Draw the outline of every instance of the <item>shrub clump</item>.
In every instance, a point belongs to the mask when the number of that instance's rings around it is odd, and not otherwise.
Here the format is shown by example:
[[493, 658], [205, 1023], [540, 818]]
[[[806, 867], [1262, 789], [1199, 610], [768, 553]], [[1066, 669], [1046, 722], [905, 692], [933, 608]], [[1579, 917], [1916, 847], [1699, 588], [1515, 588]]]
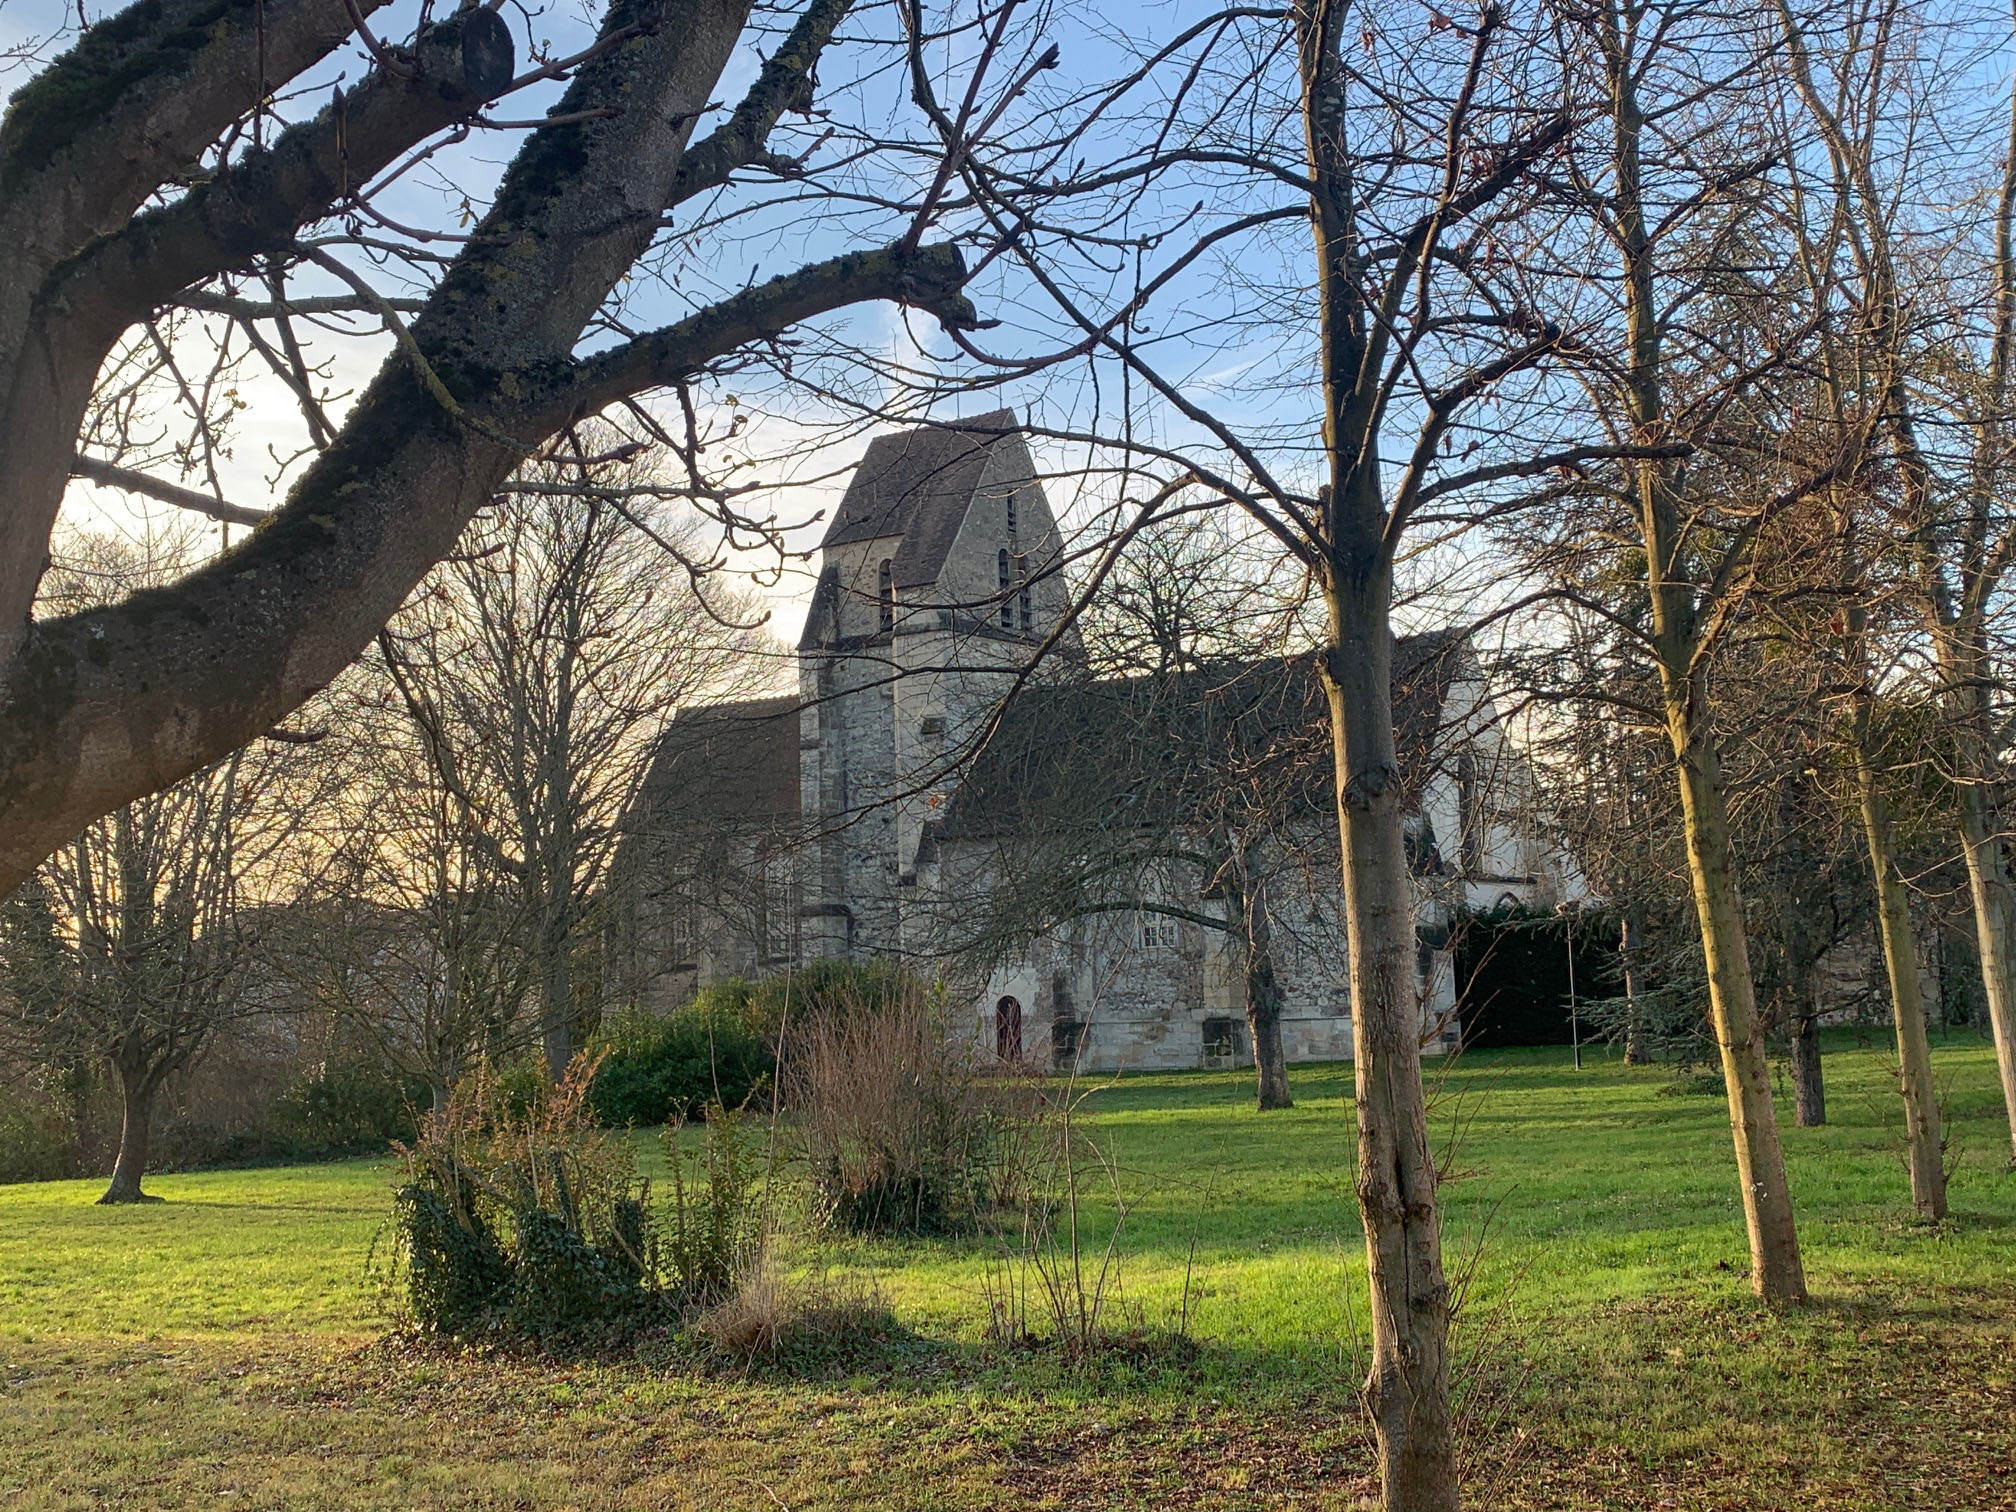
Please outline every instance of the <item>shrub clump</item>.
[[598, 1129], [586, 1106], [596, 1063], [584, 1059], [557, 1086], [527, 1106], [483, 1066], [460, 1084], [401, 1154], [405, 1178], [395, 1197], [395, 1247], [385, 1281], [395, 1307], [425, 1331], [462, 1335], [491, 1332], [539, 1338], [622, 1320], [648, 1310], [657, 1299], [655, 1241], [648, 1214], [648, 1187], [638, 1179], [631, 1145]]
[[847, 1374], [891, 1362], [891, 1356], [915, 1356], [931, 1347], [901, 1326], [871, 1281], [854, 1275], [789, 1277], [767, 1262], [745, 1271], [735, 1287], [697, 1317], [693, 1332], [704, 1359], [719, 1365], [796, 1377]]
[[0, 1084], [0, 1184], [70, 1178], [85, 1174], [75, 1122], [53, 1099]]
[[607, 1021], [596, 1043], [602, 1057], [589, 1094], [594, 1115], [607, 1127], [633, 1127], [668, 1124], [682, 1118], [686, 1109], [703, 1109], [711, 1103], [735, 1109], [763, 1096], [776, 1069], [773, 1045], [752, 1016], [748, 984], [737, 981], [711, 987], [693, 1002], [663, 1017], [632, 1009]]
[[827, 1226], [854, 1233], [934, 1234], [969, 1228], [996, 1200], [1002, 1164], [998, 1157], [1016, 1122], [1019, 1088], [980, 1063], [970, 1038], [949, 1033], [943, 996], [910, 979], [893, 975], [802, 1004], [803, 1014], [787, 1034], [782, 1074], [787, 1102], [797, 1115], [818, 1213]]
[[763, 1258], [763, 1174], [742, 1119], [716, 1105], [696, 1140], [676, 1116], [664, 1132], [671, 1175], [667, 1200], [654, 1204], [650, 1184], [638, 1178], [632, 1142], [601, 1128], [588, 1108], [597, 1062], [583, 1058], [561, 1084], [528, 1101], [517, 1083], [481, 1068], [456, 1088], [411, 1146], [400, 1146], [406, 1178], [396, 1194], [391, 1257], [382, 1278], [394, 1310], [423, 1331], [457, 1336], [502, 1335], [541, 1340], [694, 1313], [728, 1296]]
[[665, 1264], [679, 1303], [686, 1309], [711, 1306], [735, 1290], [743, 1277], [761, 1264], [766, 1251], [762, 1174], [740, 1113], [715, 1105], [697, 1144], [683, 1135], [683, 1119], [668, 1123], [663, 1132], [670, 1174], [670, 1192], [661, 1223]]

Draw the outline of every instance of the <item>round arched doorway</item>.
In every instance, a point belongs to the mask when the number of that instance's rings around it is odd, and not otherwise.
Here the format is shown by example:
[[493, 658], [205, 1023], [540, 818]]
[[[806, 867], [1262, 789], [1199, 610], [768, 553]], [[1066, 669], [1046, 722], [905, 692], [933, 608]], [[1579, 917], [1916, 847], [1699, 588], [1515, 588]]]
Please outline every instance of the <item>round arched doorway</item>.
[[1019, 1061], [1022, 1056], [1022, 1009], [1018, 999], [1013, 996], [1002, 996], [995, 1006], [995, 1032], [997, 1057], [1005, 1062]]

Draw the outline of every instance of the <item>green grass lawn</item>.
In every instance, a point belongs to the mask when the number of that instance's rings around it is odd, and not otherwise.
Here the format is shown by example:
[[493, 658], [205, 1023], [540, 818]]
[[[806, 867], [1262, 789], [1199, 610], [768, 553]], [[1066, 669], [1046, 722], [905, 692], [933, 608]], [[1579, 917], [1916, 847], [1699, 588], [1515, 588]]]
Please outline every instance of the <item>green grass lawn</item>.
[[[814, 1382], [698, 1377], [647, 1359], [568, 1362], [373, 1343], [384, 1327], [363, 1273], [394, 1174], [385, 1161], [156, 1177], [154, 1207], [99, 1209], [95, 1182], [0, 1187], [0, 1502], [34, 1508], [99, 1505], [451, 1506], [902, 1507], [1355, 1505], [1369, 1487], [1364, 1439], [1351, 1402], [1362, 1348], [1363, 1262], [1350, 1185], [1349, 1067], [1301, 1068], [1292, 1112], [1257, 1115], [1240, 1074], [1125, 1076], [1091, 1096], [1089, 1122], [1118, 1170], [1122, 1303], [1152, 1329], [1187, 1316], [1196, 1359], [1115, 1360], [1075, 1372], [1044, 1356], [990, 1351], [980, 1337], [991, 1248], [981, 1241], [807, 1244], [794, 1263], [866, 1274], [921, 1344], [858, 1376]], [[1780, 1106], [1814, 1305], [1780, 1317], [1754, 1303], [1723, 1100], [1677, 1088], [1669, 1073], [1593, 1057], [1576, 1073], [1562, 1051], [1496, 1051], [1433, 1070], [1436, 1138], [1449, 1152], [1445, 1234], [1452, 1272], [1468, 1279], [1458, 1331], [1473, 1505], [1515, 1508], [2016, 1508], [2016, 1193], [1990, 1051], [1959, 1035], [1934, 1047], [1951, 1133], [1953, 1217], [1935, 1229], [1909, 1222], [1895, 1096], [1883, 1046], [1840, 1032], [1828, 1042], [1829, 1126], [1797, 1130]], [[1111, 1191], [1082, 1206], [1092, 1249], [1115, 1221]]]

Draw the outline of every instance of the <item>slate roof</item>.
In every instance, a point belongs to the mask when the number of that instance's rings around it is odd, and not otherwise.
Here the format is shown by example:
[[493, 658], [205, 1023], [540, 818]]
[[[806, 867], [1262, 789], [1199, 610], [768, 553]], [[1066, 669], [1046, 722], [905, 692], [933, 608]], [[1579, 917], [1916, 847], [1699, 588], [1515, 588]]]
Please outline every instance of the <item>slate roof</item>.
[[[1312, 656], [1226, 663], [1175, 678], [1138, 677], [1026, 688], [1010, 705], [999, 730], [973, 760], [933, 831], [934, 839], [988, 838], [1054, 827], [1167, 826], [1245, 803], [1279, 818], [1330, 814], [1332, 781], [1327, 706]], [[676, 717], [661, 739], [638, 803], [644, 827], [655, 831], [720, 829], [793, 820], [801, 811], [799, 697], [788, 695], [688, 709]], [[1395, 651], [1395, 718], [1405, 800], [1411, 808], [1433, 767], [1449, 685], [1460, 668], [1461, 633], [1439, 632], [1398, 639]]]
[[727, 824], [795, 819], [800, 809], [800, 699], [794, 694], [691, 708], [678, 713], [661, 737], [640, 796], [640, 812], [653, 828], [712, 828]]
[[[1028, 689], [1011, 704], [998, 731], [972, 763], [936, 829], [937, 840], [989, 838], [1075, 827], [1101, 831], [1206, 822], [1239, 810], [1277, 822], [1333, 814], [1333, 777], [1327, 703], [1312, 655], [1226, 663], [1170, 678], [1142, 677]], [[1406, 807], [1413, 808], [1432, 770], [1448, 688], [1459, 667], [1460, 634], [1440, 632], [1398, 640], [1394, 663], [1396, 739]]]
[[891, 559], [895, 586], [910, 587], [936, 583], [978, 483], [992, 445], [1017, 429], [1016, 413], [1005, 408], [950, 426], [923, 426], [875, 438], [864, 453], [821, 545], [822, 549], [871, 539], [901, 536], [901, 543]]

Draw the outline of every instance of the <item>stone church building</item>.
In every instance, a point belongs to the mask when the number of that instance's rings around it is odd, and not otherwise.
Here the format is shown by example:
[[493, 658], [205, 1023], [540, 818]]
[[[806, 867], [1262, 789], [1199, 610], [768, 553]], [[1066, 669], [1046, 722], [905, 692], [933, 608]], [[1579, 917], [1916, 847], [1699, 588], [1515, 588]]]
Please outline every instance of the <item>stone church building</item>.
[[[761, 976], [824, 957], [892, 957], [948, 984], [981, 1042], [1002, 1057], [1095, 1069], [1188, 1067], [1246, 1060], [1245, 961], [1261, 937], [1283, 993], [1283, 1040], [1291, 1059], [1348, 1058], [1352, 1040], [1322, 691], [1306, 658], [1273, 658], [1192, 670], [1181, 679], [1091, 679], [1069, 635], [1025, 677], [1070, 605], [1061, 535], [1013, 413], [880, 436], [867, 448], [824, 538], [818, 583], [798, 650], [798, 693], [682, 711], [667, 731], [630, 815], [615, 871], [612, 957], [638, 1001], [668, 1009], [716, 978]], [[1474, 658], [1459, 637], [1405, 637], [1396, 645], [1396, 723], [1408, 785], [1424, 1048], [1454, 1039], [1451, 910], [1512, 902], [1546, 905], [1580, 888], [1542, 838]]]

